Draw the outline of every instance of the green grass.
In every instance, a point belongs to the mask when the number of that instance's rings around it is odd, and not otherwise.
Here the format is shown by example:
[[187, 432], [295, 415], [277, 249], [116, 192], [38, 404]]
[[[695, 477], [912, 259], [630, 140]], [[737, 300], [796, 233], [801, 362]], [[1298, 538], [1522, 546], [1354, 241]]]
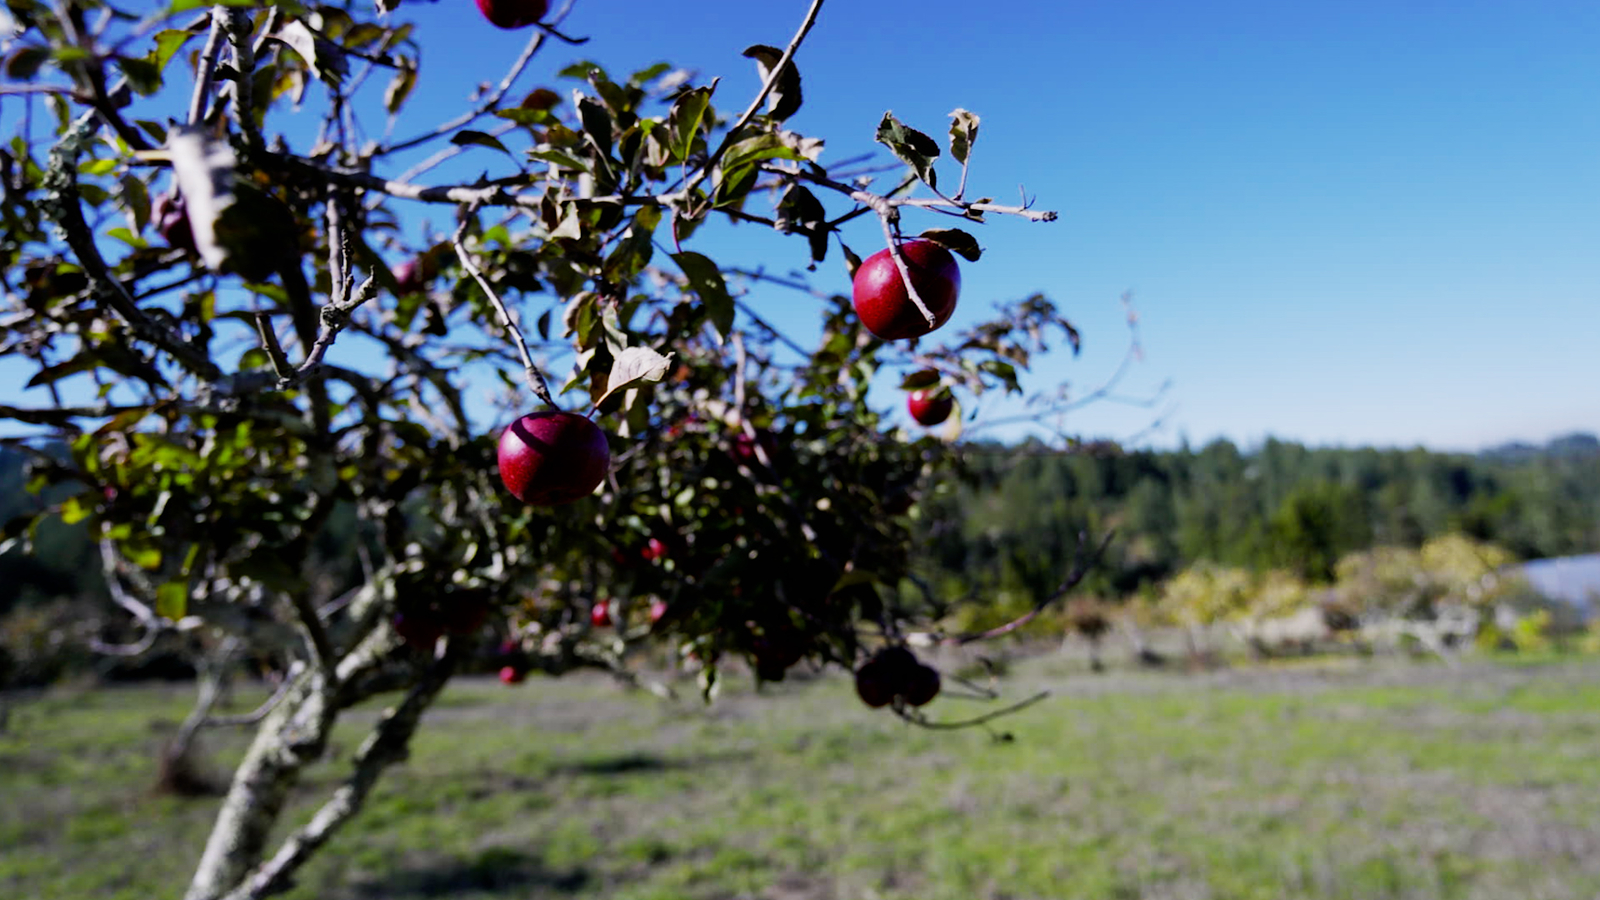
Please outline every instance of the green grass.
[[[1094, 678], [1060, 657], [1018, 663], [1005, 688], [1013, 696], [1048, 687], [1053, 697], [995, 725], [1014, 739], [1000, 742], [984, 731], [927, 732], [858, 705], [845, 679], [828, 678], [755, 697], [741, 690], [711, 706], [666, 704], [595, 679], [532, 681], [516, 690], [470, 679], [453, 685], [430, 715], [408, 761], [390, 772], [361, 816], [304, 870], [292, 898], [774, 898], [800, 900], [831, 898], [1421, 898], [1596, 897], [1600, 884], [1600, 661], [1550, 659], [1538, 665], [1376, 663], [1246, 668], [1201, 675], [1118, 673]], [[153, 795], [154, 753], [186, 709], [183, 688], [122, 688], [15, 698], [9, 731], [0, 736], [0, 897], [60, 898], [177, 896], [200, 851], [216, 802]], [[356, 710], [297, 792], [291, 818], [301, 821], [339, 780], [376, 709]], [[206, 738], [212, 764], [222, 773], [240, 754], [246, 735], [217, 733]], [[944, 698], [930, 709], [940, 718], [967, 716], [983, 704]]]

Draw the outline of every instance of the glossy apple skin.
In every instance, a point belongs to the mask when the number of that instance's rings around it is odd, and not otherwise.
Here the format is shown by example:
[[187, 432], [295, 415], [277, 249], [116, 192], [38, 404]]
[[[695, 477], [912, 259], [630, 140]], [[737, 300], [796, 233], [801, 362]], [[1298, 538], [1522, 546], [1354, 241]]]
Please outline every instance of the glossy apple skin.
[[608, 601], [602, 600], [595, 603], [590, 613], [591, 624], [598, 628], [612, 626], [613, 620], [610, 611], [610, 605]]
[[946, 389], [935, 387], [912, 392], [908, 398], [908, 409], [913, 419], [923, 426], [935, 426], [947, 420], [954, 408], [954, 399]]
[[501, 668], [499, 672], [499, 680], [504, 684], [508, 686], [518, 684], [524, 681], [526, 677], [526, 672], [518, 667], [509, 665]]
[[859, 319], [871, 333], [883, 340], [909, 339], [925, 335], [946, 323], [956, 308], [960, 287], [960, 271], [954, 256], [944, 248], [926, 240], [914, 240], [901, 245], [900, 249], [918, 294], [936, 318], [931, 326], [912, 301], [888, 247], [868, 257], [856, 271], [853, 281], [853, 304]]
[[547, 0], [477, 0], [477, 5], [480, 11], [489, 22], [502, 29], [516, 29], [535, 24], [543, 18], [548, 8]]
[[665, 600], [656, 599], [651, 601], [649, 608], [649, 620], [652, 625], [658, 624], [668, 611], [668, 605]]
[[583, 416], [563, 411], [544, 411], [523, 416], [503, 432], [498, 445], [498, 464], [503, 483], [512, 495], [531, 505], [550, 506], [569, 503], [590, 495], [604, 479], [610, 467], [609, 443], [600, 428]]

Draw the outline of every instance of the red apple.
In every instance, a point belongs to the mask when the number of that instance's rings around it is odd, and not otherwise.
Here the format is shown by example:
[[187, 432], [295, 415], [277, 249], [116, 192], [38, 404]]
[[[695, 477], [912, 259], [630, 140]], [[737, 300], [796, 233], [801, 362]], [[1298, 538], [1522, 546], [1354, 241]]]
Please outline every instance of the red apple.
[[439, 638], [443, 636], [444, 627], [423, 610], [414, 610], [410, 612], [398, 612], [394, 614], [392, 621], [396, 632], [404, 642], [416, 649], [424, 651], [431, 651]]
[[882, 707], [891, 702], [896, 692], [885, 668], [874, 661], [869, 661], [855, 673], [855, 686], [859, 697], [868, 706], [874, 708]]
[[663, 558], [667, 555], [667, 548], [665, 544], [656, 538], [650, 538], [647, 543], [646, 547], [642, 549], [640, 555], [647, 561], [653, 561]]
[[947, 420], [954, 408], [954, 398], [946, 388], [936, 386], [911, 392], [908, 398], [908, 409], [913, 419], [923, 426], [931, 427], [942, 423]]
[[151, 220], [157, 232], [170, 247], [194, 254], [196, 247], [183, 196], [174, 188], [157, 196], [151, 205]]
[[940, 677], [937, 671], [920, 663], [910, 651], [903, 647], [891, 646], [880, 651], [857, 671], [855, 680], [858, 696], [870, 707], [882, 707], [898, 697], [914, 707], [930, 702], [940, 689]]
[[438, 266], [430, 254], [424, 254], [401, 261], [390, 270], [396, 282], [396, 295], [402, 297], [426, 290], [430, 284], [438, 275]]
[[651, 601], [649, 608], [649, 620], [652, 625], [656, 624], [667, 614], [668, 608], [668, 604], [663, 600], [658, 598]]
[[856, 272], [853, 281], [853, 304], [862, 324], [878, 338], [892, 340], [920, 337], [943, 325], [955, 311], [960, 287], [960, 272], [954, 256], [944, 248], [927, 240], [914, 240], [901, 245], [900, 250], [917, 293], [936, 318], [931, 326], [912, 301], [889, 249], [885, 248], [866, 259]]
[[562, 411], [544, 411], [523, 416], [504, 431], [498, 444], [498, 464], [503, 483], [512, 495], [531, 505], [550, 506], [572, 502], [590, 495], [606, 476], [610, 463], [609, 447], [604, 433], [584, 416]]
[[515, 29], [535, 24], [543, 18], [548, 8], [548, 0], [477, 0], [477, 6], [486, 19], [496, 26], [505, 29]]
[[611, 604], [606, 600], [600, 600], [595, 603], [591, 610], [590, 619], [593, 626], [599, 628], [608, 627], [613, 624], [610, 608]]
[[509, 665], [502, 667], [499, 671], [499, 680], [504, 684], [509, 686], [518, 684], [524, 681], [526, 677], [526, 672], [518, 667]]
[[924, 664], [918, 664], [907, 673], [902, 689], [902, 696], [908, 705], [920, 707], [931, 701], [939, 693], [941, 686], [941, 677], [938, 671]]

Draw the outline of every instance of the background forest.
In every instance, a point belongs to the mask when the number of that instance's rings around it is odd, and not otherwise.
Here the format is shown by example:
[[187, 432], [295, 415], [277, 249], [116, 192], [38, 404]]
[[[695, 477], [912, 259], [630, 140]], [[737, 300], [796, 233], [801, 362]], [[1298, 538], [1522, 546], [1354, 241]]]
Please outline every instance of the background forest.
[[[1215, 566], [1258, 578], [1283, 575], [1308, 588], [1333, 583], [1339, 560], [1375, 547], [1415, 548], [1448, 535], [1462, 535], [1519, 561], [1591, 552], [1600, 547], [1600, 438], [1576, 433], [1540, 446], [1513, 443], [1476, 454], [1442, 453], [1423, 449], [1315, 448], [1271, 439], [1251, 450], [1220, 440], [1198, 448], [1123, 451], [1111, 445], [1087, 444], [1067, 453], [1037, 444], [970, 444], [963, 480], [937, 485], [922, 514], [919, 575], [945, 596], [970, 598], [963, 608], [969, 624], [998, 621], [1051, 595], [1083, 543], [1112, 537], [1078, 594], [1117, 604], [1136, 598], [1159, 600], [1185, 568]], [[14, 681], [38, 682], [89, 659], [23, 647], [73, 614], [74, 603], [97, 598], [105, 590], [98, 555], [69, 509], [42, 526], [35, 553], [0, 556], [0, 606]], [[337, 587], [358, 577], [352, 517], [335, 519], [311, 555], [307, 569]], [[0, 450], [0, 521], [53, 497], [30, 494], [21, 456]], [[35, 665], [19, 666], [19, 657], [34, 657]]]

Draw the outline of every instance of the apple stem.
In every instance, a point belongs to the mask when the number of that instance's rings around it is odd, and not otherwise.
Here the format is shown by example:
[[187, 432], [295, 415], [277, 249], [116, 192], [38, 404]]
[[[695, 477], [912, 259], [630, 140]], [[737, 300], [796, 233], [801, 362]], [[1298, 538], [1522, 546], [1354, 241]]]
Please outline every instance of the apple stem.
[[885, 208], [877, 210], [890, 253], [911, 301], [930, 326], [937, 326], [937, 318], [918, 293], [900, 248], [900, 243], [891, 224], [892, 218], [898, 216]]
[[489, 299], [516, 346], [524, 366], [526, 380], [531, 390], [550, 409], [560, 410], [559, 405], [554, 401], [544, 376], [533, 360], [525, 338], [502, 300], [489, 284], [481, 270], [473, 261], [464, 244], [464, 236], [467, 225], [473, 219], [476, 203], [464, 207], [460, 223], [452, 238], [452, 243], [463, 265]]

